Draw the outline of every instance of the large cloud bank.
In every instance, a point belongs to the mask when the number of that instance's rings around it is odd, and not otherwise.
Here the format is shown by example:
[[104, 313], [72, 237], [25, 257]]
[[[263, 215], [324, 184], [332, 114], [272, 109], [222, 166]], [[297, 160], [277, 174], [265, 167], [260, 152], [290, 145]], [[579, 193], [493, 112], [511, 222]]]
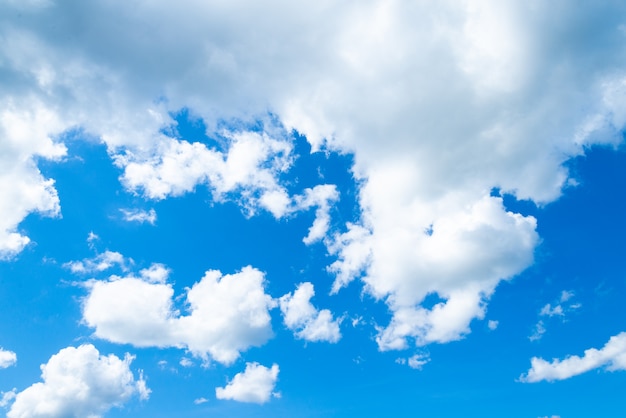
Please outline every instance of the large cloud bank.
[[[129, 190], [157, 199], [190, 191], [199, 184], [208, 184], [217, 200], [233, 194], [248, 213], [266, 209], [280, 218], [303, 200], [286, 194], [279, 175], [291, 165], [290, 129], [304, 133], [313, 148], [354, 153], [354, 176], [361, 181], [359, 200], [362, 215], [324, 241], [337, 260], [329, 269], [337, 275], [333, 292], [361, 278], [367, 292], [387, 303], [393, 315], [388, 325], [380, 327], [377, 340], [382, 350], [458, 339], [469, 332], [472, 319], [484, 317], [486, 302], [501, 280], [511, 278], [531, 264], [538, 239], [535, 218], [507, 211], [494, 189], [542, 204], [558, 198], [569, 176], [562, 163], [594, 144], [617, 144], [626, 119], [625, 7], [618, 2], [577, 4], [517, 1], [429, 2], [375, 1], [296, 3], [280, 0], [261, 3], [239, 0], [226, 3], [187, 0], [182, 3], [98, 1], [67, 4], [48, 1], [5, 2], [0, 5], [0, 37], [12, 41], [0, 43], [2, 72], [8, 81], [0, 85], [6, 105], [0, 119], [0, 133], [8, 164], [0, 164], [0, 189], [14, 204], [0, 204], [0, 257], [14, 257], [29, 241], [17, 226], [30, 211], [58, 215], [59, 203], [52, 180], [43, 178], [36, 167], [36, 158], [61, 158], [65, 153], [62, 133], [74, 129], [104, 141], [122, 173], [121, 180]], [[221, 140], [223, 149], [177, 137], [171, 114], [185, 108], [205, 122], [208, 134]], [[327, 200], [318, 203], [318, 220], [304, 241], [315, 242], [328, 230]], [[262, 120], [263, 132], [248, 132], [246, 122]], [[425, 297], [435, 294], [441, 301], [430, 308], [422, 305]], [[246, 147], [248, 159], [236, 160], [240, 147]], [[24, 184], [9, 181], [17, 172]], [[221, 358], [231, 362], [234, 351]]]

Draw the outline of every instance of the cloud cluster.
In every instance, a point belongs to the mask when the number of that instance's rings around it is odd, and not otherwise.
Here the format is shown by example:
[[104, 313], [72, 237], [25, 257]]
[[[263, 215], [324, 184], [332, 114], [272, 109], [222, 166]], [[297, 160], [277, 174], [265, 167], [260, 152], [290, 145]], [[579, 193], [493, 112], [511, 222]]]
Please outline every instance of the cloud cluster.
[[[558, 198], [570, 175], [562, 164], [594, 144], [618, 144], [626, 121], [626, 60], [623, 24], [626, 11], [620, 4], [550, 5], [515, 0], [491, 2], [320, 1], [297, 5], [285, 0], [273, 0], [262, 5], [244, 0], [220, 4], [189, 0], [179, 4], [144, 2], [130, 7], [118, 0], [66, 4], [6, 2], [0, 5], [0, 36], [11, 40], [0, 47], [4, 78], [0, 92], [9, 104], [0, 123], [8, 163], [0, 170], [0, 188], [12, 204], [0, 205], [0, 250], [4, 257], [17, 253], [28, 241], [16, 226], [31, 211], [58, 214], [58, 200], [51, 181], [43, 178], [36, 169], [34, 157], [59, 158], [65, 151], [54, 136], [75, 127], [102, 140], [123, 172], [122, 182], [130, 189], [158, 199], [191, 191], [199, 184], [207, 184], [217, 198], [235, 191], [247, 211], [263, 208], [280, 218], [292, 202], [279, 178], [292, 149], [283, 134], [294, 129], [305, 135], [313, 149], [354, 153], [353, 175], [360, 181], [359, 202], [362, 215], [328, 243], [328, 250], [339, 258], [329, 268], [337, 274], [334, 292], [360, 277], [368, 293], [387, 304], [392, 314], [389, 324], [380, 328], [377, 340], [381, 350], [460, 339], [470, 331], [471, 320], [483, 318], [486, 304], [499, 282], [513, 277], [530, 265], [539, 239], [534, 218], [508, 211], [494, 189], [542, 204]], [[208, 134], [225, 139], [223, 151], [174, 137], [172, 114], [186, 108], [205, 122]], [[305, 242], [317, 241], [328, 226], [327, 212], [321, 208]], [[274, 119], [259, 132], [241, 127], [223, 132], [222, 125], [268, 118]], [[430, 295], [441, 299], [432, 308], [423, 302]], [[16, 175], [27, 180], [23, 185], [9, 184]], [[23, 18], [10, 20], [19, 11]]]
[[279, 306], [284, 318], [285, 325], [295, 333], [296, 337], [309, 341], [318, 341], [337, 342], [341, 337], [339, 326], [340, 320], [333, 319], [332, 313], [327, 309], [319, 310], [313, 306], [310, 300], [315, 295], [313, 283], [305, 282], [299, 284], [294, 292], [286, 294], [279, 299]]
[[130, 222], [144, 223], [148, 223], [154, 225], [157, 219], [157, 215], [155, 210], [151, 209], [148, 211], [137, 209], [120, 209], [124, 220]]
[[264, 290], [265, 281], [263, 273], [251, 267], [246, 267], [234, 274], [223, 275], [218, 270], [207, 271], [202, 279], [186, 291], [185, 314], [174, 308], [174, 288], [166, 282], [169, 271], [159, 264], [149, 269], [142, 270], [138, 278], [132, 275], [124, 277], [113, 276], [108, 280], [91, 280], [88, 285], [89, 292], [83, 302], [83, 319], [86, 325], [94, 329], [94, 336], [116, 343], [131, 344], [136, 346], [177, 347], [184, 348], [206, 361], [212, 359], [225, 364], [231, 364], [238, 358], [241, 352], [252, 346], [262, 345], [272, 335], [269, 311], [276, 304]]
[[279, 396], [273, 393], [279, 373], [279, 368], [277, 364], [273, 364], [270, 369], [257, 363], [246, 363], [246, 367], [244, 371], [235, 375], [233, 379], [224, 387], [220, 387], [216, 388], [216, 395], [217, 399], [232, 400], [243, 402], [263, 404], [269, 401], [272, 395]]
[[133, 263], [133, 259], [126, 259], [121, 253], [107, 250], [103, 253], [99, 254], [92, 258], [87, 258], [81, 261], [73, 261], [62, 264], [64, 265], [62, 266], [68, 269], [73, 273], [78, 274], [89, 274], [101, 272], [117, 266], [124, 271], [128, 269], [128, 265]]
[[626, 370], [626, 333], [623, 332], [617, 335], [612, 336], [602, 349], [598, 349], [592, 348], [585, 351], [583, 356], [569, 356], [562, 360], [555, 359], [551, 362], [535, 357], [531, 358], [531, 367], [526, 374], [520, 375], [520, 381], [532, 383], [545, 380], [550, 381], [567, 379], [572, 377], [604, 366], [608, 371]]
[[25, 418], [48, 417], [53, 418], [70, 417], [100, 417], [111, 408], [121, 406], [136, 395], [141, 399], [147, 399], [150, 392], [141, 375], [137, 380], [129, 368], [133, 357], [127, 354], [123, 360], [112, 354], [107, 356], [103, 355], [90, 343], [82, 346], [64, 348], [50, 358], [48, 362], [41, 366], [43, 381], [35, 384], [16, 394], [13, 402], [7, 414], [7, 418]]

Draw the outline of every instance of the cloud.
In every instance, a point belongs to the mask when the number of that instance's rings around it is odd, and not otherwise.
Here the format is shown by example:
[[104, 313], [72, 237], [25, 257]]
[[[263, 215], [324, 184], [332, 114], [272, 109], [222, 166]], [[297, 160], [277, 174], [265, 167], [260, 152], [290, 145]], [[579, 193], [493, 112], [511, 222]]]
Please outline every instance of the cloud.
[[562, 360], [555, 359], [551, 362], [545, 360], [537, 357], [531, 358], [531, 367], [527, 373], [520, 376], [520, 381], [531, 383], [545, 380], [550, 381], [567, 379], [572, 377], [604, 366], [608, 371], [626, 370], [626, 334], [624, 332], [610, 338], [603, 348], [599, 349], [592, 348], [585, 351], [583, 357], [575, 356], [569, 356]]
[[293, 294], [289, 293], [283, 296], [279, 300], [279, 305], [284, 318], [285, 325], [295, 333], [296, 337], [309, 341], [325, 341], [334, 343], [338, 341], [341, 337], [339, 326], [340, 320], [334, 320], [332, 314], [328, 309], [318, 310], [311, 304], [310, 299], [315, 295], [313, 284], [309, 282], [305, 282], [299, 284]]
[[123, 360], [112, 354], [107, 356], [103, 355], [90, 343], [82, 346], [64, 348], [50, 358], [48, 362], [41, 366], [43, 381], [32, 385], [17, 394], [7, 416], [8, 418], [53, 417], [66, 417], [70, 416], [99, 417], [111, 408], [121, 406], [136, 395], [141, 399], [147, 399], [150, 392], [141, 376], [136, 380], [129, 367], [134, 357], [127, 354]]
[[0, 369], [6, 368], [11, 366], [14, 365], [17, 361], [17, 357], [16, 353], [12, 352], [13, 351], [6, 350], [1, 347], [0, 348]]
[[[25, 186], [3, 184], [0, 189], [15, 194], [10, 206], [0, 208], [0, 241], [5, 255], [17, 253], [28, 241], [16, 228], [28, 212], [58, 213], [58, 201], [52, 183], [39, 175], [32, 157], [40, 147], [48, 158], [58, 158], [65, 150], [51, 139], [75, 126], [102, 140], [123, 172], [121, 179], [129, 189], [156, 199], [192, 191], [197, 185], [208, 185], [216, 198], [234, 198], [249, 212], [264, 208], [278, 218], [288, 213], [290, 198], [279, 176], [292, 163], [288, 137], [292, 129], [306, 136], [314, 151], [352, 153], [355, 161], [352, 171], [359, 185], [360, 219], [352, 219], [327, 247], [338, 259], [328, 268], [337, 275], [333, 292], [360, 278], [366, 292], [387, 304], [392, 315], [388, 325], [380, 328], [377, 341], [383, 350], [459, 339], [471, 332], [471, 321], [483, 318], [487, 302], [501, 280], [510, 280], [533, 263], [533, 252], [539, 240], [534, 218], [509, 211], [494, 189], [542, 205], [557, 199], [570, 174], [563, 163], [596, 144], [618, 145], [626, 121], [624, 32], [620, 28], [626, 13], [619, 3], [545, 6], [523, 1], [487, 2], [316, 2], [302, 6], [279, 0], [265, 5], [239, 0], [223, 4], [186, 1], [183, 7], [146, 1], [131, 8], [121, 1], [97, 1], [51, 7], [27, 7], [28, 19], [9, 20], [16, 2], [0, 4], [0, 36], [11, 40], [0, 48], [5, 80], [0, 91], [8, 103], [2, 137], [29, 140], [9, 153], [0, 178], [14, 178], [13, 169], [29, 180]], [[176, 137], [173, 116], [184, 108], [206, 124], [208, 136], [221, 142], [218, 148]], [[77, 37], [75, 25], [51, 28], [42, 21], [66, 21], [79, 14], [88, 30]], [[305, 241], [314, 242], [328, 223], [323, 211]], [[430, 294], [442, 300], [432, 308], [423, 303]], [[580, 22], [585, 22], [586, 42], [579, 42]], [[262, 129], [247, 129], [261, 119]], [[147, 41], [144, 33], [156, 34]]]
[[265, 279], [263, 273], [249, 266], [234, 274], [223, 275], [217, 270], [207, 271], [202, 279], [186, 291], [185, 315], [174, 308], [174, 290], [171, 284], [166, 283], [167, 271], [162, 265], [157, 265], [142, 271], [139, 277], [132, 276], [122, 277], [113, 276], [108, 280], [93, 280], [88, 284], [89, 292], [83, 302], [83, 322], [93, 329], [96, 337], [117, 343], [134, 345], [140, 347], [180, 347], [207, 361], [211, 358], [221, 363], [231, 364], [238, 358], [241, 352], [252, 346], [263, 345], [272, 334], [269, 311], [275, 304], [272, 298], [264, 292]]
[[[121, 253], [107, 250], [103, 253], [98, 255], [93, 258], [88, 258], [81, 261], [73, 261], [64, 263], [64, 267], [69, 269], [72, 273], [79, 274], [88, 274], [105, 271], [117, 265], [119, 267], [124, 271], [128, 270], [128, 265], [133, 263], [132, 259], [126, 259]], [[90, 242], [94, 241], [90, 238]]]
[[14, 399], [15, 399], [16, 393], [16, 388], [12, 390], [7, 392], [0, 392], [0, 407], [4, 408], [11, 404]]
[[[565, 290], [563, 289], [557, 302], [547, 304], [542, 307], [539, 313], [539, 317], [545, 317], [549, 318], [558, 317], [564, 322], [566, 321], [566, 314], [574, 311], [578, 309], [582, 306], [580, 303], [572, 302], [571, 300], [574, 296], [574, 292]], [[528, 337], [532, 341], [540, 340], [546, 332], [546, 321], [539, 319], [532, 334]]]
[[279, 368], [277, 364], [273, 364], [270, 369], [257, 363], [246, 363], [246, 368], [244, 372], [239, 373], [224, 387], [220, 387], [216, 388], [216, 397], [219, 399], [262, 404], [268, 402], [273, 394], [279, 372]]
[[123, 215], [124, 219], [129, 222], [148, 223], [154, 225], [157, 219], [157, 215], [155, 210], [151, 209], [148, 211], [137, 209], [120, 209]]
[[499, 325], [499, 321], [495, 320], [489, 320], [488, 322], [488, 326], [489, 330], [493, 331], [493, 330], [497, 329], [498, 325]]

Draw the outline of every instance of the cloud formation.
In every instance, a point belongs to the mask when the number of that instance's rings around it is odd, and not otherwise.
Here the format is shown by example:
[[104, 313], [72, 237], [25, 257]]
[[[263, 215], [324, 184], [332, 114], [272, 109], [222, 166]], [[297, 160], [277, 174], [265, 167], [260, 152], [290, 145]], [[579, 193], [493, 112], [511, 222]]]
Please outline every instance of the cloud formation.
[[319, 310], [313, 306], [310, 300], [315, 294], [313, 283], [305, 282], [299, 284], [294, 292], [286, 294], [279, 299], [279, 304], [284, 320], [286, 327], [293, 331], [296, 337], [309, 341], [325, 341], [333, 343], [337, 342], [341, 337], [339, 326], [341, 320], [334, 320], [331, 312], [327, 309]]
[[113, 276], [108, 280], [93, 280], [88, 283], [89, 292], [83, 302], [83, 319], [86, 325], [94, 329], [94, 336], [116, 343], [131, 344], [140, 347], [183, 347], [207, 362], [211, 359], [226, 364], [231, 364], [238, 358], [241, 352], [252, 346], [260, 346], [272, 336], [270, 310], [276, 304], [264, 290], [265, 281], [263, 273], [249, 266], [234, 274], [223, 275], [217, 270], [207, 271], [202, 279], [186, 291], [185, 315], [174, 308], [174, 290], [171, 284], [166, 283], [168, 271], [163, 265], [155, 265], [149, 269], [142, 270], [138, 277], [132, 275], [124, 277]]
[[520, 375], [520, 381], [531, 383], [547, 380], [545, 381], [563, 380], [604, 366], [608, 371], [626, 370], [626, 333], [623, 332], [615, 336], [612, 336], [602, 349], [598, 349], [592, 348], [585, 351], [583, 356], [569, 356], [562, 360], [555, 359], [551, 362], [545, 360], [537, 357], [531, 358], [531, 367], [526, 374]]
[[[328, 250], [338, 258], [329, 268], [337, 274], [333, 292], [360, 278], [366, 292], [387, 304], [392, 314], [388, 325], [380, 327], [377, 341], [382, 350], [456, 340], [471, 332], [471, 320], [483, 318], [486, 304], [500, 281], [515, 277], [533, 262], [533, 251], [539, 241], [534, 218], [507, 210], [496, 190], [543, 205], [558, 198], [570, 175], [562, 163], [595, 144], [619, 144], [626, 119], [626, 60], [623, 25], [626, 10], [619, 2], [572, 7], [515, 1], [483, 2], [322, 1], [304, 5], [277, 0], [262, 5], [243, 0], [220, 4], [189, 1], [174, 5], [146, 2], [129, 7], [119, 0], [65, 4], [33, 3], [28, 7], [12, 2], [0, 4], [0, 37], [13, 40], [0, 48], [6, 82], [0, 92], [10, 105], [2, 118], [4, 144], [20, 144], [4, 154], [10, 161], [0, 173], [0, 190], [18, 204], [0, 208], [0, 250], [5, 258], [18, 253], [29, 240], [17, 227], [30, 211], [57, 214], [60, 206], [51, 180], [44, 179], [36, 168], [34, 157], [58, 158], [66, 152], [58, 136], [76, 127], [104, 142], [123, 173], [121, 179], [128, 189], [156, 199], [192, 191], [198, 184], [208, 184], [217, 200], [232, 192], [249, 213], [262, 208], [281, 218], [291, 203], [279, 176], [291, 164], [288, 133], [293, 129], [306, 136], [314, 151], [353, 153], [355, 163], [352, 171], [359, 184], [360, 215], [328, 242]], [[175, 136], [173, 116], [185, 108], [206, 124], [208, 136], [223, 141], [221, 149]], [[329, 223], [322, 206], [305, 242], [316, 242]], [[20, 187], [7, 182], [15, 172], [28, 181]], [[429, 295], [441, 298], [434, 307], [423, 306]], [[248, 128], [260, 119], [264, 122], [261, 130]], [[577, 35], [583, 23], [586, 36], [582, 43]], [[19, 11], [24, 17], [14, 22], [9, 18]], [[53, 27], [42, 22], [67, 22]]]
[[263, 404], [269, 401], [272, 395], [276, 396], [278, 395], [273, 393], [279, 373], [279, 368], [277, 364], [273, 364], [270, 369], [257, 363], [246, 363], [245, 371], [237, 374], [234, 377], [225, 387], [220, 387], [216, 388], [216, 395], [217, 399], [232, 400], [243, 402]]
[[129, 222], [148, 223], [154, 225], [157, 219], [157, 215], [155, 210], [151, 209], [148, 211], [137, 209], [120, 209], [124, 219]]
[[16, 394], [14, 401], [7, 414], [7, 418], [26, 418], [47, 417], [52, 418], [71, 417], [100, 417], [111, 408], [121, 406], [135, 396], [146, 400], [150, 392], [141, 375], [137, 380], [129, 368], [134, 357], [127, 354], [123, 360], [112, 354], [107, 356], [103, 355], [90, 343], [76, 347], [64, 348], [50, 358], [48, 362], [41, 366], [43, 381], [35, 384]]
[[16, 353], [12, 352], [13, 351], [6, 350], [1, 347], [0, 348], [0, 369], [6, 368], [11, 366], [14, 365], [17, 361], [17, 357]]

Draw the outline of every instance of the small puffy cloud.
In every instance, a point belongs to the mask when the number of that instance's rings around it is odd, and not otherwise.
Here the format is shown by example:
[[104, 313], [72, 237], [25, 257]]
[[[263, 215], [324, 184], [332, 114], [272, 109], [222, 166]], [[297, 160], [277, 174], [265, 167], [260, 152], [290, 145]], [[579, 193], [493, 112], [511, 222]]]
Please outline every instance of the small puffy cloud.
[[148, 223], [154, 225], [157, 219], [157, 215], [155, 210], [151, 209], [147, 211], [139, 209], [120, 209], [124, 220], [130, 222], [144, 223]]
[[603, 348], [599, 349], [592, 348], [585, 351], [583, 356], [569, 356], [562, 360], [555, 359], [551, 362], [545, 360], [537, 357], [531, 358], [531, 367], [528, 372], [520, 377], [520, 381], [532, 383], [547, 380], [545, 381], [563, 380], [604, 366], [608, 371], [626, 370], [626, 331], [619, 334], [610, 338]]
[[487, 325], [489, 329], [489, 330], [493, 331], [493, 330], [497, 329], [498, 325], [499, 325], [499, 321], [495, 320], [489, 320]]
[[429, 362], [431, 358], [427, 355], [425, 355], [415, 354], [407, 359], [407, 363], [411, 368], [421, 370], [423, 366]]
[[284, 318], [285, 325], [294, 332], [297, 337], [309, 341], [318, 341], [337, 342], [341, 337], [339, 326], [340, 320], [334, 320], [330, 311], [326, 309], [318, 310], [311, 304], [310, 299], [315, 295], [313, 284], [309, 282], [305, 282], [298, 285], [297, 288], [293, 294], [289, 293], [283, 296], [279, 300], [279, 305]]
[[225, 364], [230, 364], [238, 358], [241, 352], [252, 346], [263, 345], [272, 334], [269, 310], [275, 306], [275, 302], [264, 290], [265, 279], [263, 273], [249, 266], [234, 274], [225, 275], [215, 270], [207, 271], [202, 279], [186, 291], [185, 315], [174, 309], [174, 290], [171, 284], [166, 283], [167, 271], [162, 265], [142, 271], [141, 276], [113, 277], [109, 280], [92, 280], [89, 284], [89, 293], [83, 301], [83, 320], [90, 327], [95, 328], [94, 336], [113, 342], [138, 346], [175, 347], [185, 348], [207, 362], [210, 358]]
[[17, 357], [16, 353], [8, 350], [6, 350], [1, 347], [0, 348], [0, 369], [6, 368], [11, 366], [15, 364], [17, 361]]
[[6, 392], [0, 392], [0, 407], [3, 408], [7, 407], [14, 399], [16, 395], [16, 389]]
[[216, 388], [216, 396], [218, 399], [231, 400], [242, 402], [263, 404], [269, 401], [272, 395], [277, 396], [273, 393], [279, 373], [279, 368], [277, 364], [273, 364], [271, 368], [268, 368], [256, 363], [247, 363], [245, 371], [237, 374], [225, 387], [220, 387]]
[[103, 355], [90, 343], [82, 346], [64, 348], [50, 358], [48, 362], [41, 366], [43, 381], [35, 384], [16, 394], [13, 404], [7, 414], [7, 418], [24, 418], [47, 417], [54, 418], [71, 417], [100, 417], [111, 408], [121, 406], [136, 395], [141, 399], [147, 399], [150, 392], [141, 375], [137, 380], [129, 368], [134, 357], [127, 354], [123, 360], [112, 354], [107, 356]]
[[543, 320], [539, 320], [535, 325], [532, 334], [528, 337], [530, 341], [536, 341], [541, 339], [546, 332], [546, 330], [545, 325]]
[[208, 399], [202, 397], [194, 400], [194, 404], [199, 405], [208, 402]]
[[73, 273], [80, 274], [90, 274], [107, 270], [117, 265], [117, 266], [123, 270], [128, 270], [128, 265], [133, 263], [132, 259], [126, 259], [121, 253], [107, 250], [107, 251], [92, 258], [88, 258], [81, 261], [73, 261], [65, 263], [63, 266], [68, 269]]

